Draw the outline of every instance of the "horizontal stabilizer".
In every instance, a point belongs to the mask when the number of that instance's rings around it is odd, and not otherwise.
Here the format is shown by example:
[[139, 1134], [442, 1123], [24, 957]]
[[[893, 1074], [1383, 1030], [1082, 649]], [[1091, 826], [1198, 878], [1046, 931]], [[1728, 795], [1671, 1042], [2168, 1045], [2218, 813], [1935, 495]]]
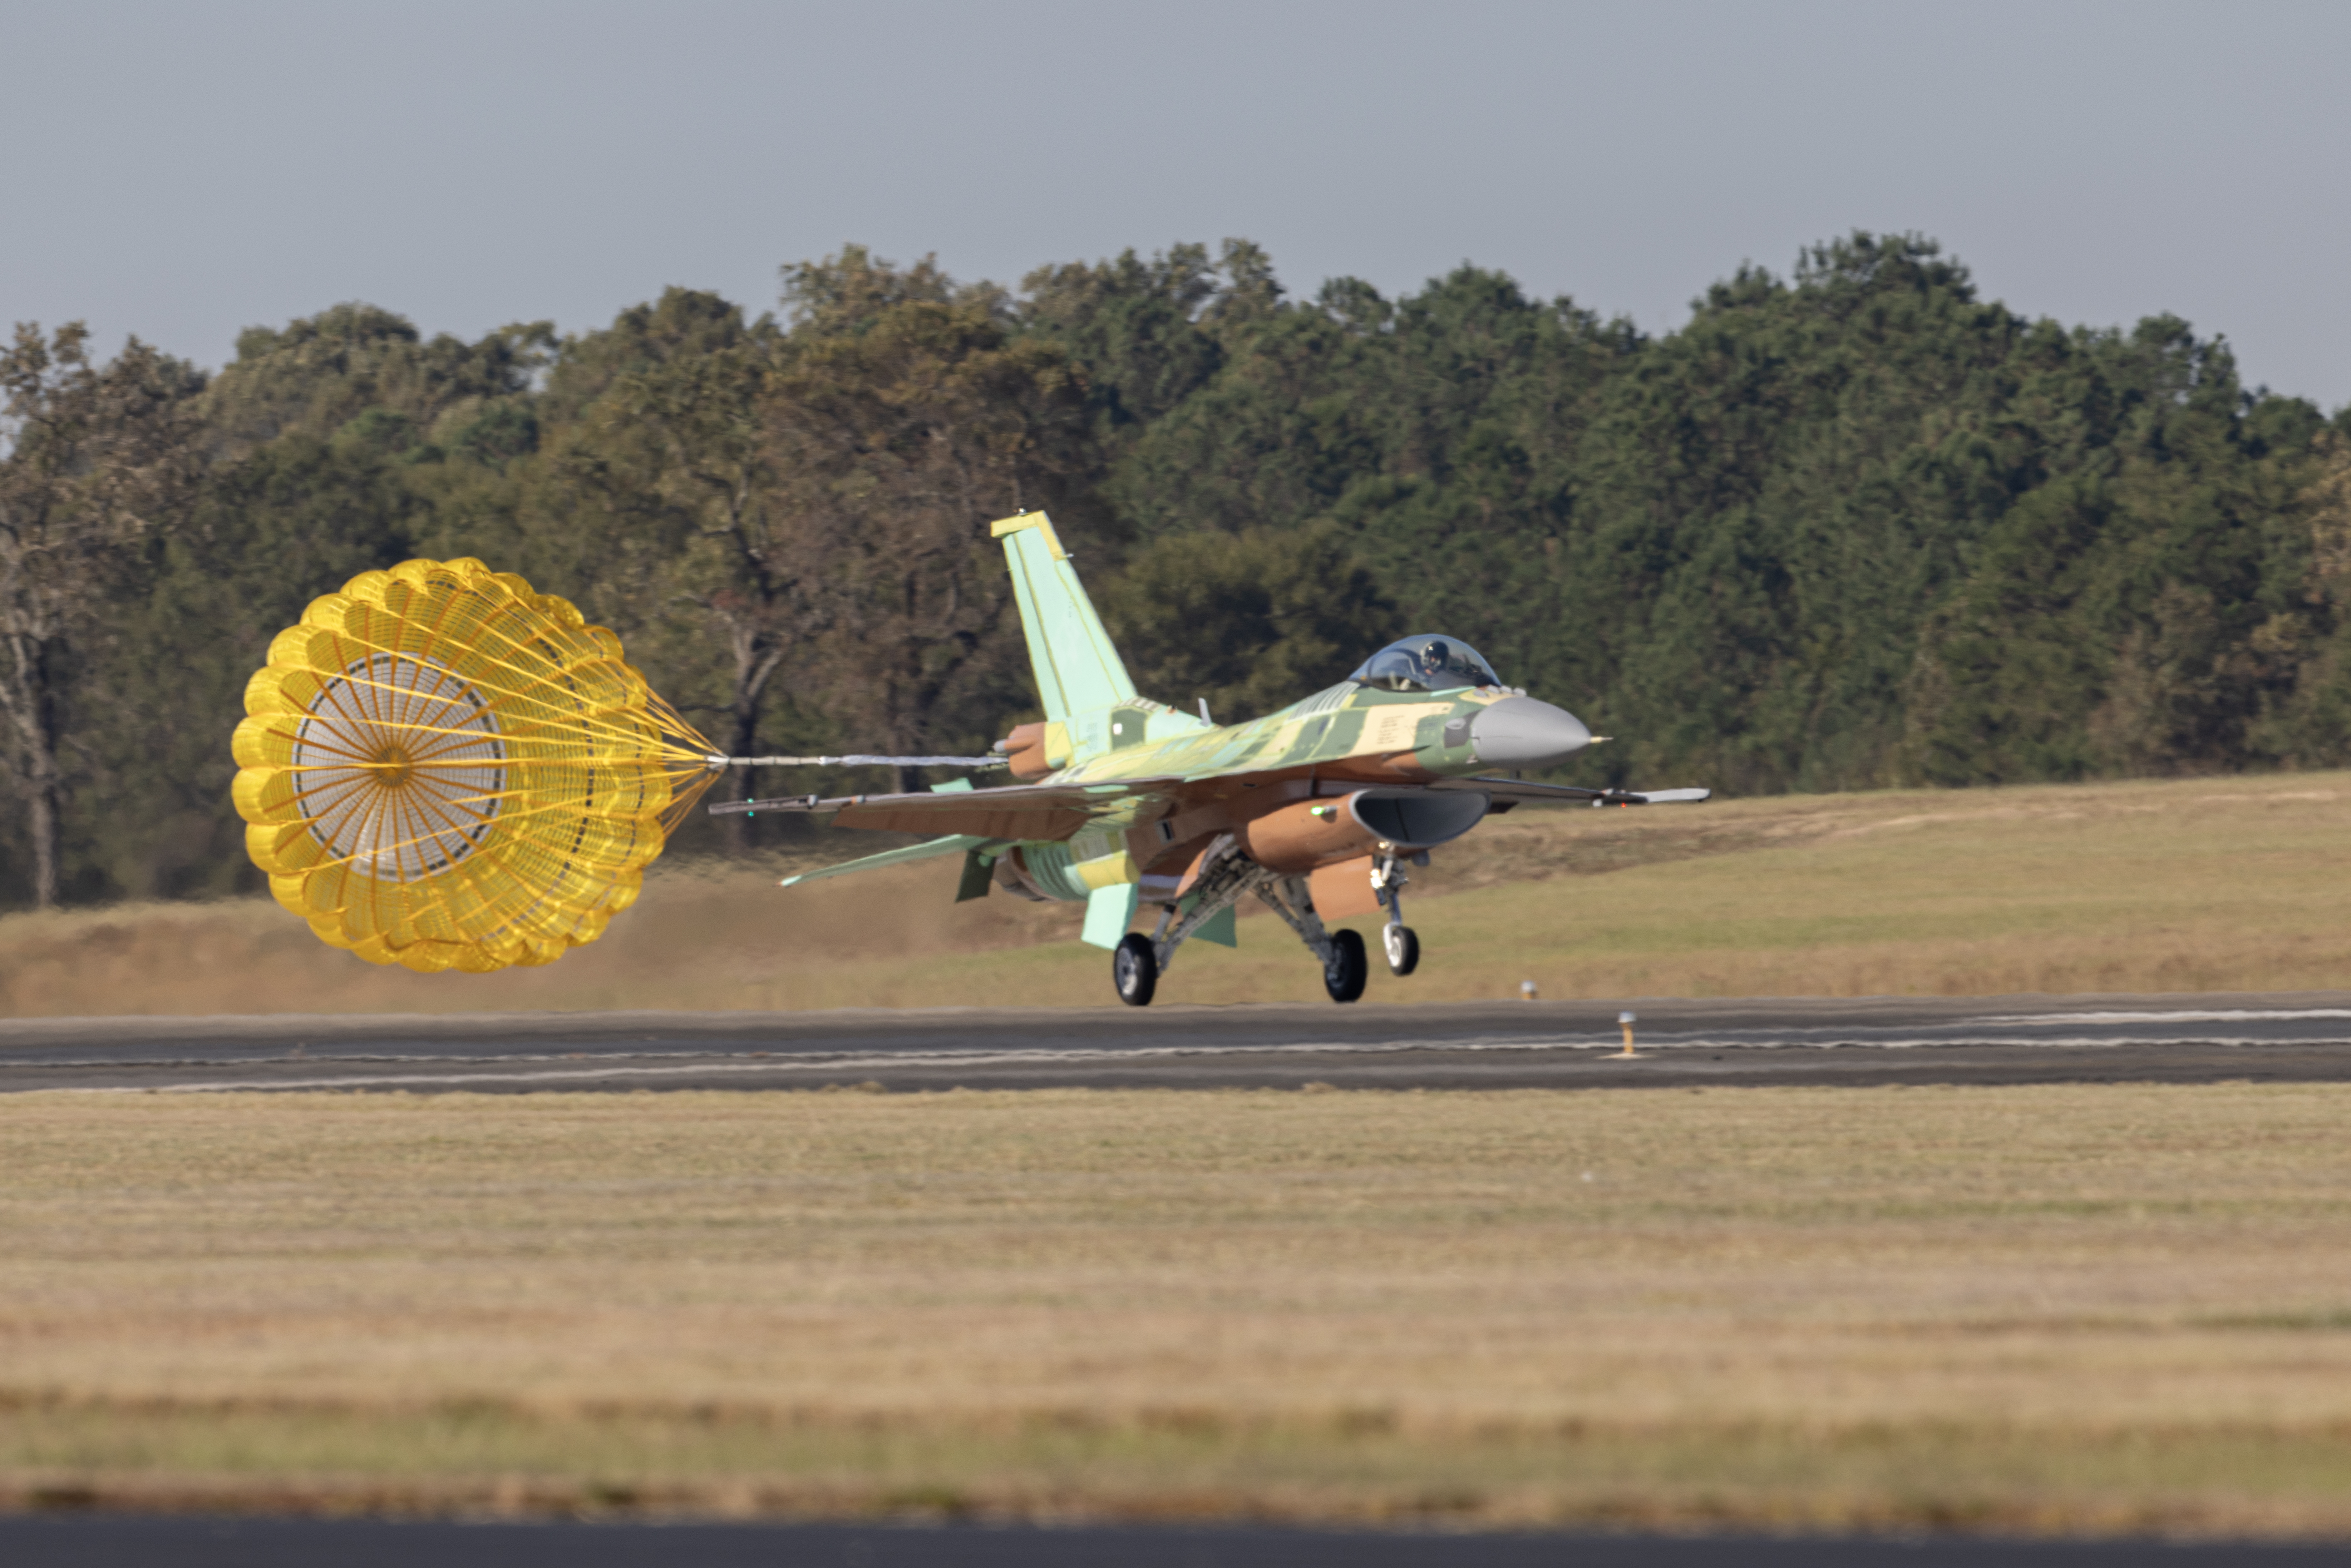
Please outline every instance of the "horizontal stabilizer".
[[788, 887], [810, 882], [968, 852], [995, 841], [966, 835], [956, 835], [890, 851], [785, 878], [779, 885]]

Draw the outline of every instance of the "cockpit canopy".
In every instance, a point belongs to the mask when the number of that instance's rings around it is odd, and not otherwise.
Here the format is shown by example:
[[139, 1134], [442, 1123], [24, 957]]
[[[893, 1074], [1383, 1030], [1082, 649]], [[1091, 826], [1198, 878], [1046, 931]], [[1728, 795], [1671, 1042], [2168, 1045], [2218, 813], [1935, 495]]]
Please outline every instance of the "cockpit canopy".
[[1357, 683], [1389, 691], [1437, 691], [1473, 687], [1499, 687], [1501, 683], [1485, 659], [1463, 642], [1437, 634], [1415, 634], [1396, 641], [1376, 652], [1350, 676]]

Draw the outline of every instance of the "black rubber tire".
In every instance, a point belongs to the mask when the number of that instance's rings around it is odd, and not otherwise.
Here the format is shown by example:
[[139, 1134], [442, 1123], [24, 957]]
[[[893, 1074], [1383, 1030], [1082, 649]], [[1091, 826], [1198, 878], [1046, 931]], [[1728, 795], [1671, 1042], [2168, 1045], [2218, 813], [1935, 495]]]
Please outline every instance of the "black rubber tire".
[[1383, 928], [1383, 946], [1388, 966], [1395, 976], [1400, 977], [1411, 975], [1416, 969], [1420, 958], [1420, 947], [1416, 935], [1411, 928], [1399, 925], [1390, 925]]
[[1113, 983], [1122, 1002], [1134, 1007], [1148, 1006], [1155, 994], [1159, 971], [1152, 939], [1140, 933], [1131, 933], [1123, 938], [1113, 957]]
[[1368, 964], [1364, 944], [1361, 935], [1352, 930], [1340, 930], [1330, 934], [1332, 954], [1324, 969], [1326, 990], [1333, 1002], [1351, 1003], [1360, 998], [1364, 993], [1368, 977]]

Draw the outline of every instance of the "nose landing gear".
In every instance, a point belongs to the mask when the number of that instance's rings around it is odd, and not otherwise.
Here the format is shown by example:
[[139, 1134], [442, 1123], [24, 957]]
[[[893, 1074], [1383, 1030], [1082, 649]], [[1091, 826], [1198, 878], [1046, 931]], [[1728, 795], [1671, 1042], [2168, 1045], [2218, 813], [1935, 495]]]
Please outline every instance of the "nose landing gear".
[[[1420, 946], [1416, 933], [1402, 923], [1401, 893], [1409, 879], [1403, 867], [1403, 857], [1390, 852], [1375, 859], [1372, 873], [1372, 882], [1388, 917], [1381, 934], [1384, 953], [1392, 973], [1399, 978], [1412, 974], [1419, 962]], [[1426, 865], [1427, 858], [1425, 850], [1411, 857], [1416, 864]]]

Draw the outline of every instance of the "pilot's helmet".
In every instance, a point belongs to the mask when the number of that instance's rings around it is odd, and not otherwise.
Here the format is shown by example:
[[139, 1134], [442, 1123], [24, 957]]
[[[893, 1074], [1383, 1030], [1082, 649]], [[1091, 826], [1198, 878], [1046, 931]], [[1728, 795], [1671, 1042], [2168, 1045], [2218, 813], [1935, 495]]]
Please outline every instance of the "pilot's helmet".
[[1420, 660], [1426, 673], [1432, 676], [1447, 670], [1452, 653], [1449, 644], [1441, 639], [1433, 639], [1424, 646], [1420, 653]]

